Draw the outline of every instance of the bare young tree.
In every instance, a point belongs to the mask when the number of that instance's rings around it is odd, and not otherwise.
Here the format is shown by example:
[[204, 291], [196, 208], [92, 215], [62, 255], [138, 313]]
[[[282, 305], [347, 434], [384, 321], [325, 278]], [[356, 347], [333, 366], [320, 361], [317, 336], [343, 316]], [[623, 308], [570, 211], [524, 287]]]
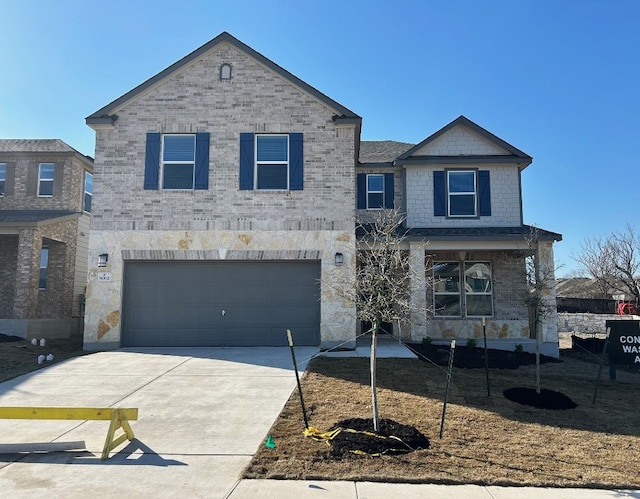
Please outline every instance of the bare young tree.
[[541, 394], [540, 367], [540, 357], [541, 323], [555, 310], [556, 302], [550, 302], [548, 298], [549, 290], [555, 279], [556, 268], [545, 263], [540, 254], [540, 230], [536, 227], [532, 227], [530, 234], [525, 238], [528, 249], [525, 259], [525, 264], [527, 277], [528, 293], [525, 300], [529, 308], [532, 319], [532, 326], [536, 341], [536, 393]]
[[376, 359], [377, 337], [383, 323], [403, 322], [409, 318], [411, 312], [422, 312], [426, 314], [428, 310], [415, 310], [419, 306], [412, 302], [410, 292], [412, 279], [417, 278], [425, 279], [426, 270], [423, 264], [421, 268], [421, 276], [411, 271], [409, 263], [409, 250], [400, 248], [407, 235], [404, 225], [405, 216], [397, 210], [385, 210], [380, 212], [372, 223], [358, 222], [357, 231], [360, 245], [357, 254], [355, 275], [336, 281], [323, 283], [332, 289], [335, 295], [346, 302], [355, 304], [357, 319], [371, 324], [371, 347], [370, 364], [373, 419], [374, 431], [379, 432], [379, 418], [376, 383]]
[[506, 255], [511, 262], [510, 266], [515, 269], [522, 268], [522, 276], [526, 281], [527, 285], [522, 296], [522, 301], [527, 305], [529, 312], [529, 322], [532, 335], [536, 341], [536, 390], [539, 395], [541, 391], [540, 370], [540, 346], [542, 334], [541, 327], [544, 321], [555, 310], [556, 304], [549, 299], [549, 291], [555, 280], [555, 273], [557, 269], [545, 258], [540, 254], [542, 233], [539, 228], [532, 226], [530, 232], [525, 237], [523, 247], [518, 251]]
[[574, 258], [598, 284], [598, 288], [603, 295], [620, 294], [631, 296], [636, 302], [640, 304], [640, 238], [631, 225], [627, 225], [626, 231], [614, 232], [605, 236], [596, 236], [586, 239], [582, 246], [582, 252]]

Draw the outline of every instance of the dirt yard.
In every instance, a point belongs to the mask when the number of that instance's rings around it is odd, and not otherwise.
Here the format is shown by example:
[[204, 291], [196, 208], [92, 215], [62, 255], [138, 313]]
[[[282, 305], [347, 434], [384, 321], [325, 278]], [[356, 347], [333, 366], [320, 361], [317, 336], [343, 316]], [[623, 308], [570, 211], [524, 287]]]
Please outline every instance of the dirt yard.
[[[82, 336], [63, 339], [53, 339], [45, 340], [45, 345], [41, 347], [38, 342], [35, 346], [29, 341], [14, 336], [0, 335], [0, 382], [5, 381], [38, 369], [44, 368], [69, 358], [85, 354], [82, 350]], [[53, 360], [38, 364], [38, 359], [40, 355], [46, 356], [53, 355]]]
[[[442, 439], [440, 435], [447, 369], [432, 362], [407, 359], [378, 359], [378, 398], [381, 418], [388, 418], [400, 425], [410, 425], [429, 439], [429, 445], [407, 453], [376, 456], [331, 451], [333, 444], [303, 436], [304, 422], [298, 393], [294, 392], [269, 433], [271, 446], [262, 445], [244, 473], [247, 478], [355, 480], [395, 482], [462, 484], [466, 483], [521, 486], [616, 488], [640, 488], [640, 420], [637, 410], [637, 396], [640, 385], [640, 374], [620, 370], [616, 381], [609, 380], [607, 368], [603, 373], [596, 402], [592, 404], [599, 364], [561, 355], [562, 362], [549, 362], [541, 365], [541, 389], [564, 395], [576, 403], [563, 410], [551, 410], [520, 403], [507, 398], [504, 391], [519, 387], [535, 392], [535, 364], [505, 369], [490, 368], [488, 394], [485, 368], [454, 367]], [[367, 359], [316, 358], [312, 361], [301, 383], [310, 425], [322, 432], [333, 430], [348, 418], [371, 419], [371, 399]]]

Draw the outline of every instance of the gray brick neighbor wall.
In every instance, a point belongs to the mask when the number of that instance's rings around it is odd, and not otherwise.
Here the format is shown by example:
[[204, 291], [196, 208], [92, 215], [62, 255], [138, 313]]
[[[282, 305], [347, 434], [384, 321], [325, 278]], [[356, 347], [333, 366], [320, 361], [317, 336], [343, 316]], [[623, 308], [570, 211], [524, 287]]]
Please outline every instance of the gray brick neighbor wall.
[[[58, 139], [1, 139], [0, 144], [0, 162], [7, 164], [7, 179], [4, 196], [0, 196], [0, 211], [2, 215], [3, 233], [0, 237], [0, 332], [26, 337], [47, 337], [68, 336], [78, 331], [80, 309], [77, 289], [85, 289], [87, 275], [86, 264], [82, 266], [82, 258], [86, 259], [86, 242], [83, 256], [76, 253], [80, 220], [87, 240], [90, 215], [83, 213], [85, 172], [92, 172], [92, 161]], [[53, 163], [55, 167], [53, 193], [51, 197], [37, 196], [39, 163]], [[46, 289], [39, 289], [40, 251], [43, 246], [49, 247], [48, 275]]]

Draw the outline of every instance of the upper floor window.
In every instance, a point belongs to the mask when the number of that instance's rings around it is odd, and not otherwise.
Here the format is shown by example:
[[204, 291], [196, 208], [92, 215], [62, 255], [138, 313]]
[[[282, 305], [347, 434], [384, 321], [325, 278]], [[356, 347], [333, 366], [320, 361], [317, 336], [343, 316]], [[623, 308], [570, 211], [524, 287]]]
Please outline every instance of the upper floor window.
[[367, 177], [367, 209], [382, 209], [384, 206], [384, 176], [381, 174], [369, 174]]
[[144, 190], [156, 190], [160, 188], [168, 190], [184, 189], [207, 190], [209, 178], [209, 158], [210, 136], [209, 132], [198, 132], [194, 134], [169, 134], [163, 135], [156, 132], [147, 133], [145, 158], [144, 185]]
[[357, 209], [377, 210], [385, 208], [390, 209], [394, 207], [394, 173], [373, 173], [369, 174], [361, 173], [357, 173]]
[[465, 218], [491, 216], [491, 203], [490, 170], [433, 170], [433, 184], [434, 216]]
[[303, 190], [304, 180], [303, 134], [298, 132], [286, 134], [256, 134], [247, 132], [240, 134], [240, 151], [239, 186], [240, 190], [270, 190], [274, 191], [295, 190]]
[[256, 135], [256, 142], [255, 146], [256, 156], [256, 174], [255, 172], [256, 183], [255, 187], [259, 190], [287, 190], [289, 187], [289, 135]]
[[436, 316], [447, 317], [489, 317], [493, 315], [492, 280], [491, 262], [479, 261], [466, 261], [462, 264], [458, 262], [436, 262], [434, 266], [434, 308]]
[[477, 215], [476, 206], [477, 208], [476, 191], [477, 186], [476, 179], [476, 171], [472, 170], [470, 171], [448, 171], [447, 175], [449, 216], [456, 217], [472, 217]]
[[84, 195], [84, 211], [91, 214], [92, 200], [93, 180], [93, 176], [90, 172], [85, 172]]
[[48, 280], [48, 271], [49, 249], [48, 245], [41, 248], [40, 262], [39, 279], [39, 289], [46, 289]]
[[0, 197], [4, 196], [5, 192], [6, 176], [6, 163], [0, 163]]
[[54, 175], [55, 165], [52, 163], [39, 163], [38, 182], [38, 188], [37, 195], [40, 197], [49, 197], [53, 196], [54, 179]]
[[162, 172], [162, 189], [193, 189], [195, 177], [195, 135], [189, 134], [187, 135], [163, 135], [161, 168]]

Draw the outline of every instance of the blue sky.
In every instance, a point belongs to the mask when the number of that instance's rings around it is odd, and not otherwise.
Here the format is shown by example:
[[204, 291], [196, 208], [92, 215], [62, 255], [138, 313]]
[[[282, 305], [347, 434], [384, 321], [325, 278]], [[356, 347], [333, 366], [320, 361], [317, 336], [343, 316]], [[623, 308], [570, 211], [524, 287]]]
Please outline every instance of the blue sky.
[[94, 132], [84, 124], [84, 118], [218, 35], [224, 30], [363, 117], [362, 140], [388, 139], [417, 143], [461, 114], [530, 155], [535, 161], [523, 173], [524, 222], [563, 234], [564, 240], [555, 246], [559, 277], [577, 269], [572, 256], [578, 254], [585, 238], [623, 229], [638, 218], [637, 153], [640, 107], [640, 0], [404, 0], [384, 1], [339, 0], [203, 1], [69, 0], [0, 0], [0, 63], [0, 138], [60, 138], [83, 153], [94, 155]]

